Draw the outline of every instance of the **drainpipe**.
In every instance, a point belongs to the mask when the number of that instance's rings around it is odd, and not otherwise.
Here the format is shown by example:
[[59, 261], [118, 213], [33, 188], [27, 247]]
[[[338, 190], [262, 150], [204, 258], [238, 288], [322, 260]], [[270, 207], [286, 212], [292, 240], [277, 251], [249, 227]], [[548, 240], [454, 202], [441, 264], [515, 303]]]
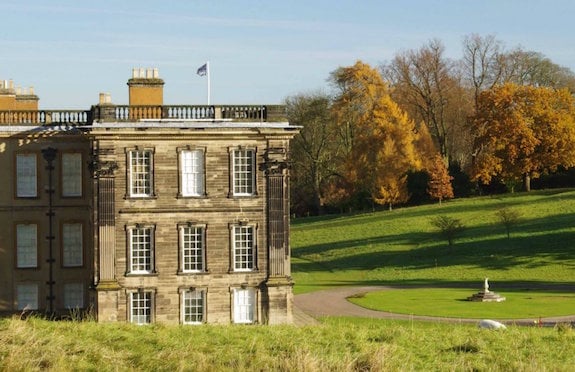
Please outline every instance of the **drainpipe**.
[[49, 207], [47, 214], [49, 223], [49, 233], [47, 237], [49, 248], [49, 255], [47, 260], [49, 268], [49, 279], [47, 282], [49, 289], [49, 296], [47, 296], [48, 304], [48, 312], [52, 317], [54, 313], [54, 298], [55, 300], [54, 291], [53, 266], [55, 260], [53, 254], [53, 243], [54, 239], [53, 226], [54, 213], [53, 206], [53, 196], [54, 192], [53, 181], [53, 172], [54, 168], [53, 161], [56, 159], [57, 149], [50, 147], [41, 150], [43, 157], [48, 164], [45, 169], [48, 170], [49, 180], [48, 187], [46, 191], [48, 193]]

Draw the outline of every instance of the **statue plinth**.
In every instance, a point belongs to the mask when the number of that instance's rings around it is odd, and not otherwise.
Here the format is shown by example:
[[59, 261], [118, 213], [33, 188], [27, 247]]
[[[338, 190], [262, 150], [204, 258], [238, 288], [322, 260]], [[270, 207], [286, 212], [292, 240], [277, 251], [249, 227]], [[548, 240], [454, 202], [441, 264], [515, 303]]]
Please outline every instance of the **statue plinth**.
[[484, 283], [484, 287], [483, 291], [479, 291], [479, 292], [467, 298], [468, 301], [479, 302], [501, 302], [506, 300], [506, 298], [501, 296], [495, 292], [490, 291], [489, 288], [488, 278], [486, 278]]

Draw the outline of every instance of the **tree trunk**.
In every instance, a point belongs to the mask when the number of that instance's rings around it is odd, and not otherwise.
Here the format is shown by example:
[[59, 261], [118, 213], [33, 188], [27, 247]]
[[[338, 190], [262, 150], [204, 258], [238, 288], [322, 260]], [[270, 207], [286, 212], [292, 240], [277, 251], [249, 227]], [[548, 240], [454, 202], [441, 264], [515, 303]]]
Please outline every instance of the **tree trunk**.
[[526, 173], [524, 176], [524, 188], [526, 192], [530, 192], [531, 190], [531, 178], [529, 173]]

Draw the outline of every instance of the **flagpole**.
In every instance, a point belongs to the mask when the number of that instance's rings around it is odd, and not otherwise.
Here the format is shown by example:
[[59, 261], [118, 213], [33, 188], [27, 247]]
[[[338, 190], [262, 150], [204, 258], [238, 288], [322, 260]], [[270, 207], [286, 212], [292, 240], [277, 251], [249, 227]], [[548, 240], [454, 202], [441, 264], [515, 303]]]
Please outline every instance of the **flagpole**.
[[210, 88], [210, 72], [209, 61], [207, 61], [206, 63], [207, 85], [207, 105], [210, 106], [210, 93], [211, 95]]

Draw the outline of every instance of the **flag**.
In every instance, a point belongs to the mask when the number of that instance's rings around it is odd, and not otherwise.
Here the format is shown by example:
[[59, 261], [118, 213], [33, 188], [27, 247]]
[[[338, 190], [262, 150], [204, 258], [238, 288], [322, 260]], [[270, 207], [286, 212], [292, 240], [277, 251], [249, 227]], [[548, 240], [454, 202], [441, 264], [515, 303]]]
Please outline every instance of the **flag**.
[[208, 67], [206, 62], [205, 64], [201, 66], [201, 67], [197, 69], [197, 74], [200, 76], [205, 76], [207, 73], [207, 69]]

